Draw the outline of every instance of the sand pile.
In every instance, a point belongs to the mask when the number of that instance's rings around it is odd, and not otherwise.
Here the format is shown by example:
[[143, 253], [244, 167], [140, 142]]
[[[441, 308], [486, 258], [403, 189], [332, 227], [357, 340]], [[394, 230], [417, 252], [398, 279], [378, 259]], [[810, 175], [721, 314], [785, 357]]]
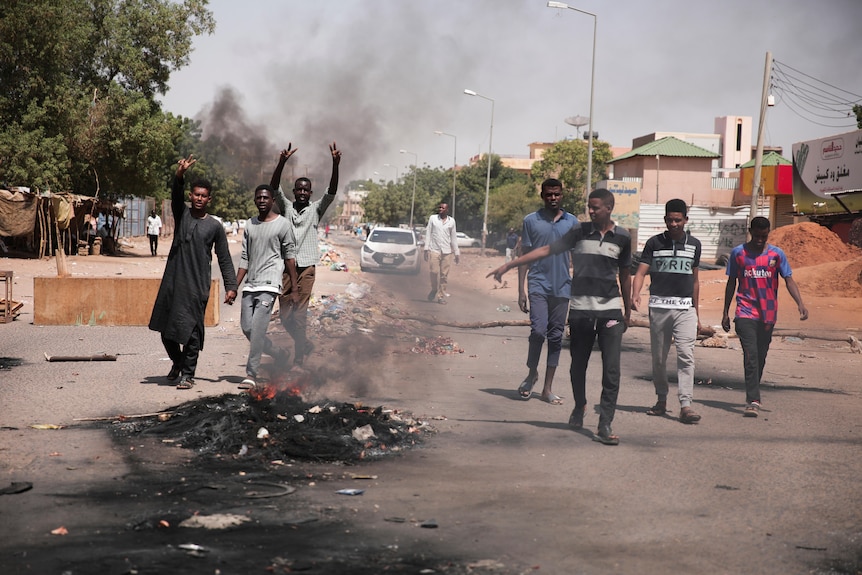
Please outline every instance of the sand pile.
[[784, 250], [792, 268], [820, 265], [824, 263], [850, 260], [862, 257], [862, 250], [845, 243], [832, 231], [816, 223], [810, 222], [805, 222], [778, 228], [770, 233], [768, 242], [779, 247]]
[[812, 221], [778, 228], [770, 233], [768, 242], [784, 250], [794, 272], [793, 275], [803, 294], [803, 298], [812, 296], [827, 297], [862, 297], [862, 250], [854, 246], [845, 243], [832, 231]]

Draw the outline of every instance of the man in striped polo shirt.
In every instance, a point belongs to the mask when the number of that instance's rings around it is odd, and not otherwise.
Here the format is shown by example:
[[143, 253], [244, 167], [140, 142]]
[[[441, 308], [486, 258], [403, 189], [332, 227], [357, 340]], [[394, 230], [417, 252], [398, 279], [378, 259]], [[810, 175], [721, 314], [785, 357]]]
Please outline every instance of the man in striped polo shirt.
[[751, 220], [749, 228], [750, 241], [736, 247], [731, 251], [726, 271], [728, 278], [725, 291], [722, 326], [726, 333], [730, 331], [729, 309], [735, 291], [737, 302], [734, 323], [743, 350], [746, 393], [746, 405], [743, 415], [747, 417], [757, 417], [761, 406], [760, 383], [777, 316], [779, 276], [783, 277], [788, 291], [796, 303], [801, 321], [808, 319], [808, 311], [804, 304], [785, 254], [781, 249], [767, 243], [771, 225], [767, 218], [757, 216]]
[[622, 336], [630, 322], [631, 304], [631, 237], [626, 229], [618, 227], [611, 219], [615, 198], [609, 190], [599, 188], [590, 193], [588, 200], [588, 211], [591, 221], [574, 227], [561, 238], [505, 264], [488, 274], [499, 282], [507, 270], [571, 249], [573, 268], [569, 314], [571, 366], [570, 373], [575, 404], [569, 419], [569, 426], [574, 430], [582, 429], [586, 404], [586, 372], [594, 341], [598, 340], [603, 360], [602, 388], [598, 429], [593, 439], [607, 445], [618, 445], [619, 437], [613, 434], [611, 427], [614, 418], [620, 382], [620, 359]]
[[684, 231], [688, 220], [686, 203], [680, 199], [672, 199], [666, 203], [664, 220], [668, 230], [652, 237], [646, 242], [633, 283], [632, 303], [635, 310], [640, 310], [640, 293], [648, 270], [651, 280], [648, 305], [652, 358], [653, 381], [657, 397], [657, 403], [647, 411], [647, 415], [661, 416], [667, 413], [668, 382], [666, 364], [671, 342], [675, 344], [677, 359], [678, 398], [681, 406], [679, 420], [687, 424], [697, 423], [702, 417], [691, 408], [694, 385], [694, 347], [699, 326], [698, 309], [699, 290], [698, 270], [701, 254], [701, 242]]

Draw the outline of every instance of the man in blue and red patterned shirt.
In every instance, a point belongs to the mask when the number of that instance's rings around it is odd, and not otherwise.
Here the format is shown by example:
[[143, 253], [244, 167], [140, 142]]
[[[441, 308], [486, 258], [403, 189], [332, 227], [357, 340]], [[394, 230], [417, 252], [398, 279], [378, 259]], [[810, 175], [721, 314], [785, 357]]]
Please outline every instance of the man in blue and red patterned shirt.
[[777, 316], [779, 276], [784, 278], [787, 289], [797, 305], [801, 320], [808, 319], [808, 311], [804, 304], [785, 254], [781, 249], [767, 243], [770, 230], [770, 221], [763, 217], [756, 217], [751, 220], [749, 231], [751, 239], [746, 243], [736, 247], [731, 251], [727, 267], [728, 280], [726, 286], [722, 322], [722, 326], [726, 333], [730, 331], [729, 309], [734, 293], [736, 293], [737, 305], [734, 319], [736, 331], [743, 349], [746, 392], [746, 406], [743, 415], [747, 417], [757, 417], [761, 404], [760, 383]]

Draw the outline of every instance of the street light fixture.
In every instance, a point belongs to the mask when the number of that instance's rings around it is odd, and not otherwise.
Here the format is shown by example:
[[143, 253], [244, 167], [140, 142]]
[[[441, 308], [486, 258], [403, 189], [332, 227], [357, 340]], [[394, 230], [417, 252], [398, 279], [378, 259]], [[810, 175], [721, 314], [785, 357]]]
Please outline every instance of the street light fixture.
[[592, 55], [591, 80], [590, 89], [588, 149], [588, 157], [587, 178], [586, 195], [588, 195], [592, 185], [593, 151], [593, 114], [595, 63], [596, 42], [597, 28], [597, 15], [586, 11], [575, 8], [563, 2], [549, 1], [546, 7], [573, 10], [593, 17], [594, 21]]
[[495, 101], [491, 98], [480, 94], [470, 89], [465, 89], [464, 94], [472, 96], [476, 96], [482, 98], [491, 102], [491, 116], [489, 138], [489, 148], [487, 160], [487, 168], [486, 183], [484, 213], [482, 236], [481, 254], [484, 256], [488, 231], [487, 227], [488, 213], [488, 208], [490, 181], [492, 145], [494, 114], [494, 107]]
[[455, 212], [455, 204], [456, 182], [457, 151], [457, 135], [451, 134], [441, 131], [433, 131], [437, 136], [444, 135], [454, 138], [453, 170], [453, 181], [452, 196], [450, 210], [450, 214], [454, 220]]
[[413, 176], [413, 188], [411, 204], [410, 217], [409, 225], [411, 230], [413, 230], [414, 208], [415, 204], [416, 182], [416, 174], [418, 167], [418, 153], [410, 152], [402, 148], [400, 151], [401, 154], [410, 154], [414, 156]]

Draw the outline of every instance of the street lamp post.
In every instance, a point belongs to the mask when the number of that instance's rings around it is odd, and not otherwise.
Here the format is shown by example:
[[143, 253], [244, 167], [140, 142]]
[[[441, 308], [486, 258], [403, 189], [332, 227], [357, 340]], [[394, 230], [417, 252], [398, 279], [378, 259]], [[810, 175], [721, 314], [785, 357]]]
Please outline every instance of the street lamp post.
[[568, 9], [588, 15], [593, 17], [594, 21], [592, 55], [589, 114], [588, 156], [587, 179], [587, 190], [586, 195], [588, 195], [592, 185], [593, 151], [593, 113], [594, 90], [595, 66], [596, 40], [597, 32], [597, 15], [586, 11], [575, 8], [563, 2], [549, 1], [546, 6], [553, 8]]
[[455, 212], [455, 205], [456, 183], [457, 149], [457, 137], [458, 136], [441, 131], [433, 131], [437, 135], [444, 135], [454, 138], [453, 170], [453, 183], [451, 205], [449, 211], [454, 220]]
[[480, 94], [471, 89], [465, 89], [464, 94], [472, 96], [476, 96], [482, 98], [491, 102], [491, 116], [489, 136], [489, 147], [487, 161], [487, 168], [486, 183], [484, 213], [482, 236], [481, 254], [484, 256], [488, 231], [487, 225], [488, 215], [488, 208], [491, 166], [492, 140], [493, 134], [494, 112], [494, 107], [495, 101], [491, 98]]
[[416, 173], [418, 169], [418, 153], [410, 152], [404, 149], [400, 149], [400, 153], [405, 154], [410, 154], [414, 156], [413, 176], [413, 187], [411, 204], [410, 217], [409, 225], [411, 230], [413, 230], [414, 208], [415, 204], [416, 182]]

